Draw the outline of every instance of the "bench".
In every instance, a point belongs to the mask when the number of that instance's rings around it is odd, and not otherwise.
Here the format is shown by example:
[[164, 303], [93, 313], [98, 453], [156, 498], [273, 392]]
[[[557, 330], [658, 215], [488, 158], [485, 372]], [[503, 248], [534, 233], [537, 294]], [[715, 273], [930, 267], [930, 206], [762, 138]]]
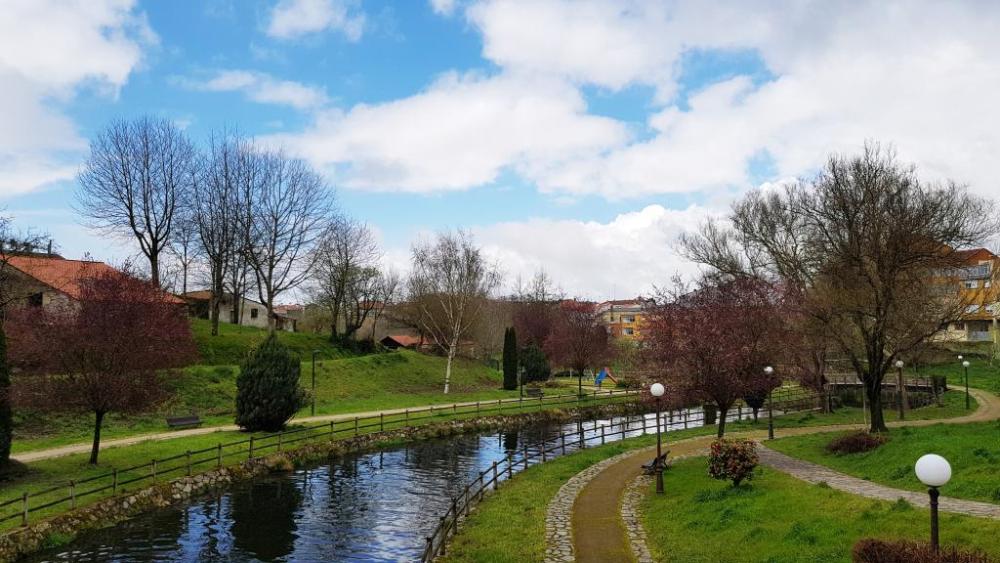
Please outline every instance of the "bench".
[[527, 396], [531, 398], [538, 398], [543, 396], [543, 391], [541, 388], [533, 387], [529, 387], [525, 390]]
[[185, 416], [166, 417], [166, 422], [169, 428], [178, 428], [200, 426], [202, 423], [201, 419], [196, 415], [187, 415]]
[[655, 458], [647, 464], [642, 465], [641, 467], [645, 475], [651, 475], [655, 474], [658, 464], [663, 464], [664, 469], [668, 468], [667, 467], [666, 460], [669, 450], [668, 450], [657, 458]]

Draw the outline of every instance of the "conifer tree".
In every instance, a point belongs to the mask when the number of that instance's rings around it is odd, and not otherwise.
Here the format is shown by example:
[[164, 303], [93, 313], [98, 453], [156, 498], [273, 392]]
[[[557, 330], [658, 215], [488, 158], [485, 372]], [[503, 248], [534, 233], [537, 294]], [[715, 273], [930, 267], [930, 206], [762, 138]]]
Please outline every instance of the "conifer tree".
[[513, 390], [517, 389], [518, 383], [518, 357], [516, 331], [512, 326], [505, 329], [503, 351], [503, 388], [506, 390]]
[[300, 367], [299, 359], [292, 355], [288, 349], [278, 341], [276, 333], [271, 333], [264, 341], [246, 360], [237, 379], [236, 424], [242, 428], [251, 431], [279, 431], [292, 416], [307, 403], [305, 391], [299, 387]]

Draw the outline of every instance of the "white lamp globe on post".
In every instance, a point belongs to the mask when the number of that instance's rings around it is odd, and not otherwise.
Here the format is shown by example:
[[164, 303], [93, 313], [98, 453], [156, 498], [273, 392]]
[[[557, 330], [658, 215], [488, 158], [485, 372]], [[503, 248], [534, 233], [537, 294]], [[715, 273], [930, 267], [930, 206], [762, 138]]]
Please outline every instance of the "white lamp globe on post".
[[664, 460], [662, 460], [662, 453], [660, 420], [661, 404], [662, 397], [665, 393], [665, 388], [662, 384], [657, 382], [651, 385], [650, 390], [651, 395], [654, 397], [656, 405], [656, 426], [657, 442], [656, 459], [654, 463], [654, 468], [656, 476], [656, 494], [664, 494], [663, 478], [662, 476], [663, 470]]
[[961, 363], [964, 369], [965, 389], [965, 407], [967, 411], [971, 408], [970, 403], [969, 381], [968, 372], [970, 366], [970, 362], [966, 360]]
[[[768, 396], [768, 436], [772, 441], [774, 438], [773, 412], [772, 399], [773, 389], [769, 389]], [[766, 376], [769, 378], [773, 375], [775, 370], [772, 366], [768, 365], [763, 370]]]
[[938, 487], [944, 486], [950, 479], [952, 472], [951, 467], [947, 460], [938, 454], [925, 454], [916, 461], [915, 472], [919, 480], [929, 488], [931, 519], [931, 544], [936, 553], [939, 549], [938, 512], [938, 500], [939, 494]]
[[899, 418], [901, 421], [905, 419], [905, 395], [906, 391], [903, 376], [903, 372], [904, 362], [901, 360], [896, 360], [894, 364], [897, 369], [897, 393]]

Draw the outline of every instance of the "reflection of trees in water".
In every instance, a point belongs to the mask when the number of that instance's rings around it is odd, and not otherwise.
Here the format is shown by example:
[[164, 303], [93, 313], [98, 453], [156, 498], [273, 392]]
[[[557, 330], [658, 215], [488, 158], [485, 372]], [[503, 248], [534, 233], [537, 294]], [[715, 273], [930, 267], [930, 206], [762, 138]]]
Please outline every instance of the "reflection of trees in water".
[[255, 483], [242, 494], [231, 495], [231, 503], [232, 525], [230, 529], [236, 547], [262, 560], [274, 560], [292, 553], [296, 536], [296, 514], [304, 498], [293, 479], [274, 479]]
[[502, 442], [502, 449], [508, 453], [517, 452], [519, 433], [515, 431], [516, 432], [506, 432], [501, 434]]

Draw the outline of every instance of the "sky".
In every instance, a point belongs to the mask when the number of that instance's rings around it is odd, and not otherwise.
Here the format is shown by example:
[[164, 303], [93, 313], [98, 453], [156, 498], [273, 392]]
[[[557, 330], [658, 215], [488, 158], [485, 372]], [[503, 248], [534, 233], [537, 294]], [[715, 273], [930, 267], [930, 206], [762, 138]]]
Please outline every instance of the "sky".
[[1000, 196], [994, 169], [1000, 161], [1000, 2], [852, 2], [461, 0], [382, 2], [363, 0], [3, 0], [0, 27], [0, 205], [19, 228], [48, 232], [65, 257], [120, 261], [138, 250], [130, 240], [104, 237], [86, 227], [73, 209], [77, 174], [88, 153], [88, 140], [112, 119], [152, 115], [172, 119], [200, 144], [220, 128], [234, 128], [305, 159], [325, 175], [343, 211], [369, 224], [381, 239], [387, 263], [404, 270], [412, 242], [444, 229], [466, 228], [511, 280], [543, 269], [569, 294], [590, 299], [631, 298], [696, 270], [676, 252], [676, 238], [711, 217], [723, 217], [731, 203], [749, 190], [814, 175], [831, 153], [851, 154], [873, 139], [890, 146], [928, 182], [957, 181], [980, 195]]

